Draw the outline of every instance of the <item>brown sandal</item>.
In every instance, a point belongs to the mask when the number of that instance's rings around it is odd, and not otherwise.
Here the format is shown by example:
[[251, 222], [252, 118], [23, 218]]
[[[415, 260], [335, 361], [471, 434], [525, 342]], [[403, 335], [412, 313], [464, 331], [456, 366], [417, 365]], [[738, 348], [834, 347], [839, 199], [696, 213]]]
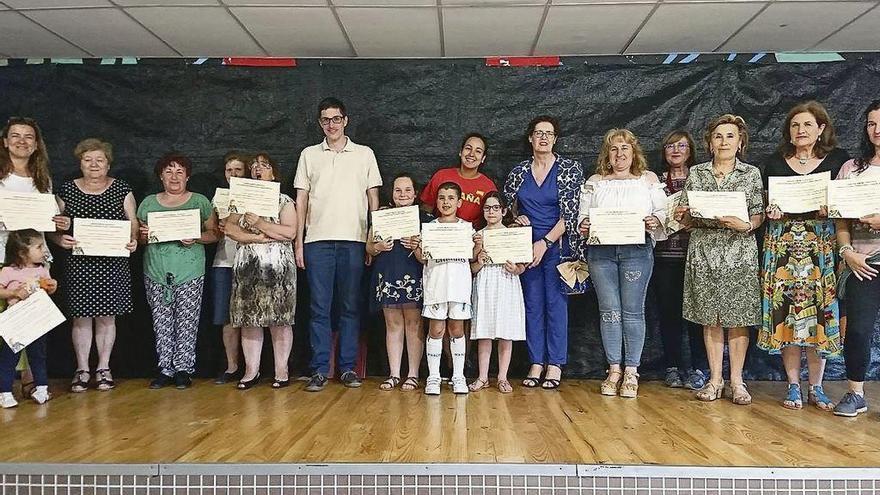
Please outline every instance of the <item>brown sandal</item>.
[[731, 399], [734, 404], [741, 405], [748, 405], [752, 403], [752, 398], [747, 389], [745, 383], [741, 383], [733, 384], [732, 382], [731, 387], [732, 397]]
[[485, 381], [479, 378], [478, 378], [472, 382], [468, 385], [468, 389], [472, 392], [476, 392], [483, 389], [488, 388], [490, 385], [488, 380]]
[[507, 394], [512, 392], [513, 390], [512, 386], [509, 381], [505, 380], [498, 380], [497, 383], [497, 387], [500, 392], [504, 394]]
[[714, 401], [723, 397], [724, 385], [723, 379], [720, 384], [716, 384], [709, 381], [699, 390], [696, 392], [695, 397], [701, 401]]
[[387, 391], [393, 390], [397, 386], [400, 381], [400, 377], [390, 376], [379, 385], [380, 390]]
[[420, 387], [419, 381], [417, 377], [408, 376], [402, 383], [400, 387], [402, 391], [410, 391], [419, 389]]

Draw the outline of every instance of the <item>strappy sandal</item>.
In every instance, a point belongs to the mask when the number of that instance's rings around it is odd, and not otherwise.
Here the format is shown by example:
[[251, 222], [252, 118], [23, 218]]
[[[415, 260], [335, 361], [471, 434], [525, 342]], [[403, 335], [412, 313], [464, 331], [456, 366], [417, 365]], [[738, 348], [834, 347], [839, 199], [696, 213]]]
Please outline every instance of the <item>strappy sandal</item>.
[[404, 391], [410, 391], [419, 389], [420, 387], [419, 381], [417, 377], [409, 376], [402, 382], [400, 388]]
[[638, 382], [639, 374], [635, 372], [624, 371], [623, 377], [619, 389], [619, 396], [625, 398], [637, 398], [639, 385]]
[[700, 389], [696, 392], [695, 396], [698, 400], [707, 402], [716, 400], [722, 398], [724, 390], [724, 379], [718, 385], [709, 381]]
[[808, 396], [808, 403], [814, 405], [818, 408], [824, 411], [832, 411], [835, 405], [831, 400], [824, 392], [822, 385], [810, 385]]
[[478, 378], [472, 382], [468, 385], [468, 389], [472, 392], [476, 392], [483, 389], [490, 387], [488, 380], [483, 380]]
[[607, 396], [616, 396], [618, 392], [623, 376], [622, 370], [609, 370], [606, 378], [602, 383], [600, 387], [600, 394]]
[[[548, 364], [545, 370], [545, 377], [541, 386], [545, 390], [553, 390], [559, 388], [561, 381], [562, 368], [560, 366]], [[548, 371], [551, 366], [558, 369], [561, 377], [555, 379], [547, 378], [546, 375], [546, 371]]]
[[71, 383], [70, 390], [74, 393], [80, 393], [85, 392], [88, 388], [88, 383], [90, 379], [90, 374], [88, 370], [77, 370]]
[[803, 408], [802, 393], [799, 384], [790, 383], [788, 386], [787, 395], [782, 404], [783, 408], [794, 410], [799, 410]]
[[379, 386], [380, 390], [387, 391], [393, 390], [397, 386], [400, 381], [400, 377], [390, 376], [382, 382]]
[[505, 380], [498, 380], [497, 383], [497, 387], [500, 392], [504, 394], [512, 393], [513, 389], [513, 388], [509, 381]]
[[536, 388], [540, 386], [542, 381], [541, 376], [544, 370], [544, 365], [541, 363], [532, 363], [529, 368], [536, 366], [540, 366], [541, 370], [538, 372], [538, 376], [533, 376], [527, 375], [523, 381], [522, 380], [522, 385], [527, 388]]
[[739, 405], [748, 405], [752, 403], [752, 398], [747, 389], [745, 383], [731, 383], [731, 391], [732, 395], [731, 400], [734, 404]]
[[96, 369], [96, 383], [98, 391], [107, 391], [111, 390], [115, 387], [115, 383], [112, 377], [111, 371], [108, 367], [107, 369]]

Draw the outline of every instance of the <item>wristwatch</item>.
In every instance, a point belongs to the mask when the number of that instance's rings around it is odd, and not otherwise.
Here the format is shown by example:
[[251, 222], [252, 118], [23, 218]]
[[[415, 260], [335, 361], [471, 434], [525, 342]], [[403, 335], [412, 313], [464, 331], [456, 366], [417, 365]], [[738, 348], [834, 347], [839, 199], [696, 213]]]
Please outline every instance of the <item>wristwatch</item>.
[[548, 248], [552, 247], [554, 243], [554, 242], [550, 240], [545, 236], [542, 239], [545, 243], [547, 247]]
[[849, 244], [843, 244], [845, 245], [841, 245], [838, 251], [838, 253], [839, 257], [843, 258], [844, 253], [848, 251], [854, 251], [853, 245]]

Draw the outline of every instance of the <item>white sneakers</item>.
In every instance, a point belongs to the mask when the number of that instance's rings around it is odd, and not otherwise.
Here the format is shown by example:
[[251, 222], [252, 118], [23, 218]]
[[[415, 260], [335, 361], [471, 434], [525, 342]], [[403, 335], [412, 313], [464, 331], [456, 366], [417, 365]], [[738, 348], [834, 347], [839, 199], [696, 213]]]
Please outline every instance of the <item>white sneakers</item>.
[[0, 407], [5, 408], [10, 408], [14, 407], [18, 405], [18, 403], [11, 392], [4, 392], [0, 394]]
[[[452, 376], [451, 383], [453, 394], [468, 394], [469, 391], [465, 377], [461, 376]], [[439, 395], [441, 387], [441, 378], [438, 376], [429, 376], [426, 381], [425, 392], [426, 395]]]
[[[52, 398], [52, 396], [49, 392], [47, 386], [37, 386], [31, 394], [31, 398], [38, 404], [44, 404]], [[12, 408], [17, 406], [18, 404], [14, 396], [11, 392], [2, 392], [0, 395], [0, 408]]]

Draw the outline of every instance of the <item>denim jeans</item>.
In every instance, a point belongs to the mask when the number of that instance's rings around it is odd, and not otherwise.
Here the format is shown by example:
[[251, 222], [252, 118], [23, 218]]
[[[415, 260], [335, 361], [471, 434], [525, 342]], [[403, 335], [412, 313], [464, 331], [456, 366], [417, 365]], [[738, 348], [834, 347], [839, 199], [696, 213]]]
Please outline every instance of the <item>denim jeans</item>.
[[639, 365], [644, 344], [646, 331], [645, 314], [645, 301], [647, 288], [653, 269], [653, 249], [650, 240], [642, 245], [594, 245], [589, 247], [587, 256], [590, 273], [597, 293], [600, 318], [600, 329], [607, 362], [612, 365], [621, 364], [634, 367]]
[[[48, 385], [47, 364], [46, 360], [47, 350], [47, 334], [38, 338], [25, 348], [22, 352], [26, 352], [29, 364], [34, 377], [34, 382], [36, 386]], [[4, 340], [0, 339], [0, 392], [12, 392], [15, 375], [15, 370], [16, 366], [19, 361], [19, 353], [14, 353]]]
[[[317, 241], [304, 244], [305, 269], [310, 291], [310, 318], [309, 327], [312, 352], [311, 369], [315, 372], [325, 376], [329, 375], [329, 357], [332, 340], [331, 320], [338, 321], [339, 341], [338, 369], [342, 372], [354, 370], [359, 345], [361, 281], [364, 270], [365, 244], [361, 242], [349, 241]], [[333, 311], [334, 301], [338, 306], [337, 311]]]

